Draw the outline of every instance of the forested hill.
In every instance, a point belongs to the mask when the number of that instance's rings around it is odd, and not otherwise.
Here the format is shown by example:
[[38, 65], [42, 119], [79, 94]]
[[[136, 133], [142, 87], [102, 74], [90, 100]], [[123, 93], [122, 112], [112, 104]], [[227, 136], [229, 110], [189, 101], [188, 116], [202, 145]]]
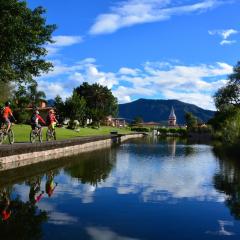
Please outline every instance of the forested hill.
[[158, 100], [141, 99], [125, 104], [119, 104], [119, 117], [126, 118], [129, 122], [137, 116], [143, 117], [144, 122], [148, 122], [152, 121], [157, 122], [167, 122], [172, 106], [174, 107], [177, 118], [177, 123], [181, 124], [185, 124], [185, 113], [190, 112], [204, 122], [206, 122], [213, 117], [215, 112], [213, 111], [203, 109], [195, 105], [186, 103], [176, 100]]

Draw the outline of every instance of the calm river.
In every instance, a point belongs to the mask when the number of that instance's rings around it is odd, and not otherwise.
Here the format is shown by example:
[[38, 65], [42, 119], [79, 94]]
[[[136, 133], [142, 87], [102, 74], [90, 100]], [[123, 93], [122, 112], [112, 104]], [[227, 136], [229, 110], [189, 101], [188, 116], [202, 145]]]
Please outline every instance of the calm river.
[[162, 140], [149, 138], [127, 142], [114, 148], [69, 158], [56, 160], [45, 163], [23, 168], [16, 171], [0, 172], [0, 218], [0, 239], [35, 239], [58, 239], [126, 240], [149, 239], [159, 240], [212, 239], [240, 239], [240, 166], [234, 161], [214, 153], [212, 147], [207, 145], [188, 145], [181, 141], [172, 139]]

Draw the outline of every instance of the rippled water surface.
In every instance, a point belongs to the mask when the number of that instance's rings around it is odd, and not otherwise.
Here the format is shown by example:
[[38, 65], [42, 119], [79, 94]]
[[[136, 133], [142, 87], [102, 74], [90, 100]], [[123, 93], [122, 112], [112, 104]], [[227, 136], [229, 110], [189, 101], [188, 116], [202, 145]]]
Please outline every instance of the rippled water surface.
[[236, 162], [219, 154], [214, 152], [211, 146], [203, 145], [188, 145], [179, 140], [173, 139], [164, 140], [154, 139], [142, 139], [125, 143], [118, 147], [64, 159], [55, 160], [45, 163], [19, 169], [18, 171], [0, 172], [1, 201], [0, 206], [1, 215], [0, 228], [1, 239], [86, 239], [101, 240], [170, 239], [240, 239], [240, 168]]

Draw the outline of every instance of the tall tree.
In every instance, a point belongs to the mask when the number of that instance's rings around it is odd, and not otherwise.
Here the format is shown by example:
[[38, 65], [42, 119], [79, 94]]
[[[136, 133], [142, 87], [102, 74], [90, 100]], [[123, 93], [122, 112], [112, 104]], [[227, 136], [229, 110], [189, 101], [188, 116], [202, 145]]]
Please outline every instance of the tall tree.
[[27, 88], [28, 92], [28, 97], [30, 102], [32, 106], [39, 106], [39, 105], [41, 101], [42, 100], [46, 98], [46, 94], [42, 91], [38, 91], [38, 85], [36, 81], [35, 81], [29, 85], [28, 86]]
[[110, 115], [115, 116], [117, 115], [118, 107], [117, 100], [113, 95], [110, 89], [107, 88], [96, 83], [91, 85], [90, 85], [86, 82], [84, 82], [81, 86], [75, 89], [77, 94], [82, 97], [84, 97], [86, 101], [87, 111], [88, 116], [96, 123], [99, 124], [101, 120], [103, 120], [106, 116]]
[[33, 77], [39, 76], [41, 73], [49, 71], [53, 65], [49, 62], [47, 62], [45, 58], [47, 51], [45, 47], [47, 43], [52, 43], [51, 36], [56, 27], [55, 25], [47, 25], [46, 20], [42, 15], [46, 12], [42, 7], [38, 7], [33, 10], [27, 7], [26, 1], [14, 0], [0, 0], [0, 74], [0, 81], [7, 82], [15, 81], [22, 82], [28, 82], [32, 81]]
[[61, 97], [59, 96], [61, 95], [57, 95], [54, 100], [54, 107], [56, 110], [57, 114], [57, 118], [60, 123], [62, 123], [64, 118], [66, 115], [66, 110], [65, 105]]
[[188, 112], [185, 114], [185, 118], [187, 127], [188, 130], [192, 130], [197, 127], [198, 121], [197, 122], [197, 117], [195, 117], [192, 113]]
[[0, 103], [3, 103], [12, 98], [12, 94], [13, 86], [12, 84], [8, 82], [8, 83], [1, 81], [0, 82]]
[[75, 90], [74, 89], [72, 97], [68, 98], [65, 103], [65, 108], [66, 116], [70, 117], [70, 120], [78, 120], [83, 126], [86, 116], [86, 103], [85, 99], [77, 94]]
[[218, 110], [214, 118], [210, 122], [210, 123], [215, 131], [215, 135], [221, 139], [226, 145], [236, 145], [240, 144], [240, 63], [239, 61], [233, 69], [233, 73], [229, 75], [228, 79], [229, 79], [228, 83], [223, 87], [218, 90], [214, 96], [214, 99], [217, 110]]
[[229, 75], [229, 80], [226, 86], [225, 86], [221, 88], [215, 93], [214, 98], [215, 103], [216, 107], [218, 110], [222, 110], [227, 109], [227, 108], [232, 106], [236, 107], [240, 107], [240, 60], [235, 67], [233, 69], [233, 73]]

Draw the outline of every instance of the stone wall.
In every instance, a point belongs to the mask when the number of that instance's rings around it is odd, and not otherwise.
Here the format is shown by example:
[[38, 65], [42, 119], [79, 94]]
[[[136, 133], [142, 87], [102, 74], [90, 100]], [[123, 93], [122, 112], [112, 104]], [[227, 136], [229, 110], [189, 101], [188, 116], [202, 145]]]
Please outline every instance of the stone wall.
[[1, 149], [6, 151], [1, 151], [0, 162], [0, 171], [2, 171], [16, 168], [49, 160], [73, 155], [96, 150], [110, 147], [115, 144], [120, 144], [120, 143], [133, 138], [138, 138], [143, 137], [143, 134], [130, 134], [126, 135], [113, 135], [98, 137], [92, 137], [60, 141], [50, 143], [38, 144], [16, 144], [12, 146], [1, 147], [0, 151]]

